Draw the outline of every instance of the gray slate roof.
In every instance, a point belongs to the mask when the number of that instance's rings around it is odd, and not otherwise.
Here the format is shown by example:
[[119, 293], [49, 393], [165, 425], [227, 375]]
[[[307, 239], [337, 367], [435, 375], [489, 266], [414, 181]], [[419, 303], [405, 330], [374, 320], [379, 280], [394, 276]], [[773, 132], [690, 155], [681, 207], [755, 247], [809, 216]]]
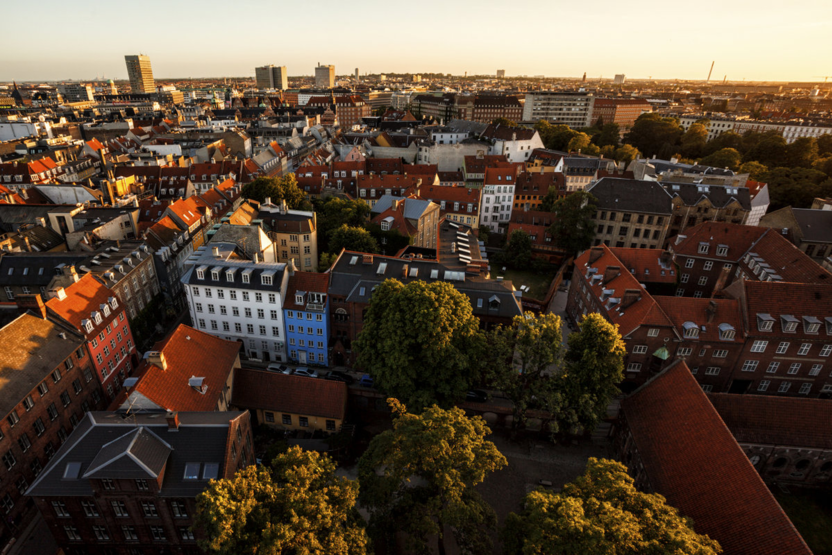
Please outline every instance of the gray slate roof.
[[668, 215], [672, 214], [672, 196], [657, 182], [620, 178], [604, 177], [586, 190], [598, 199], [598, 209], [603, 210]]
[[813, 209], [804, 209], [792, 208], [793, 215], [799, 226], [803, 234], [803, 240], [813, 242], [832, 243], [832, 211]]
[[151, 478], [157, 478], [163, 469], [171, 450], [171, 446], [147, 428], [139, 427], [131, 430], [121, 437], [102, 447], [85, 472], [84, 478], [99, 479], [103, 478], [118, 479], [128, 479], [146, 475]]
[[675, 183], [671, 181], [662, 181], [661, 184], [672, 196], [679, 196], [686, 206], [694, 206], [700, 202], [703, 197], [708, 198], [715, 207], [721, 208], [726, 206], [733, 200], [737, 200], [745, 210], [751, 210], [751, 201], [749, 188], [743, 187], [735, 187], [719, 185], [704, 185], [693, 183]]
[[418, 220], [430, 206], [431, 202], [427, 200], [403, 198], [399, 196], [388, 195], [384, 194], [376, 203], [372, 208], [372, 214], [380, 214], [389, 209], [394, 200], [404, 200], [404, 218], [409, 219]]
[[[126, 418], [113, 412], [89, 411], [26, 493], [31, 497], [65, 496], [91, 496], [93, 492], [89, 479], [84, 477], [95, 461], [124, 449], [128, 439], [139, 438], [130, 449], [139, 459], [160, 470], [160, 460], [164, 457], [164, 477], [160, 494], [164, 497], [194, 497], [207, 487], [207, 480], [184, 480], [184, 472], [186, 463], [219, 463], [219, 477], [225, 472], [226, 449], [230, 422], [246, 414], [240, 411], [179, 413], [180, 426], [177, 432], [169, 432], [164, 413], [135, 414]], [[120, 478], [148, 478], [150, 474], [137, 466], [132, 472], [126, 464], [114, 467]], [[81, 464], [79, 479], [63, 479], [67, 464], [73, 462]], [[167, 456], [159, 444], [169, 446]]]

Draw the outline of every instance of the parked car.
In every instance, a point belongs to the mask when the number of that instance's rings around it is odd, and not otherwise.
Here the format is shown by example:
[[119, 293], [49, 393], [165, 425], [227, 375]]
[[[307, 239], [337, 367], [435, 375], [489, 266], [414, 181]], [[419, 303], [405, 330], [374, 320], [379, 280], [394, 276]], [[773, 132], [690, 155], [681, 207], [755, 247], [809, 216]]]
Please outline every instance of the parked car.
[[471, 402], [481, 403], [487, 401], [488, 397], [487, 393], [481, 390], [471, 390], [466, 393], [466, 401]]
[[373, 388], [374, 387], [373, 378], [368, 374], [363, 375], [360, 380], [358, 385], [369, 388]]
[[288, 366], [281, 364], [270, 364], [267, 366], [267, 370], [276, 372], [285, 373], [291, 373], [286, 371], [290, 370]]
[[324, 379], [335, 381], [340, 381], [346, 383], [347, 385], [351, 385], [355, 383], [355, 379], [347, 373], [340, 371], [330, 371], [323, 375]]
[[295, 370], [291, 368], [287, 367], [284, 366], [284, 369], [280, 371], [284, 374], [289, 375], [293, 374]]
[[294, 375], [298, 376], [302, 376], [314, 378], [318, 377], [317, 371], [309, 368], [301, 367], [294, 370]]

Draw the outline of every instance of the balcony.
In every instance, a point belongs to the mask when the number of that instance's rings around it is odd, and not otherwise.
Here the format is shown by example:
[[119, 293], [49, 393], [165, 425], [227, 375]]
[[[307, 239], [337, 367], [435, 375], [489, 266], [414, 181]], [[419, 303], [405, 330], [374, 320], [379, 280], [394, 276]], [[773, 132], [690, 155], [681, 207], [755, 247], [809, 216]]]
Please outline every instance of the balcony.
[[324, 312], [325, 308], [325, 303], [311, 303], [311, 302], [306, 305], [305, 309], [306, 311], [315, 312]]

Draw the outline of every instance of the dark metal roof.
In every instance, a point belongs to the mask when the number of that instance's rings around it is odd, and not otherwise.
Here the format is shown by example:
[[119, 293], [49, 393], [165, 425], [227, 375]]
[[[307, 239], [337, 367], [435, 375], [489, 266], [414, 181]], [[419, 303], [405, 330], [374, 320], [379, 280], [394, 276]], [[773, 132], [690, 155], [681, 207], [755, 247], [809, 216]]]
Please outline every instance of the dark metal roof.
[[726, 206], [733, 200], [739, 201], [744, 210], [751, 210], [751, 203], [750, 192], [748, 188], [709, 184], [685, 183], [678, 183], [670, 181], [662, 181], [661, 184], [670, 195], [680, 197], [686, 206], [695, 206], [705, 197], [716, 207], [721, 208]]
[[93, 478], [130, 479], [151, 477], [156, 479], [164, 468], [166, 462], [171, 450], [171, 446], [147, 428], [139, 427], [130, 431], [123, 436], [102, 447], [85, 472], [84, 478]]
[[658, 182], [618, 178], [604, 177], [586, 190], [598, 199], [598, 208], [602, 210], [668, 215], [672, 214], [672, 197]]

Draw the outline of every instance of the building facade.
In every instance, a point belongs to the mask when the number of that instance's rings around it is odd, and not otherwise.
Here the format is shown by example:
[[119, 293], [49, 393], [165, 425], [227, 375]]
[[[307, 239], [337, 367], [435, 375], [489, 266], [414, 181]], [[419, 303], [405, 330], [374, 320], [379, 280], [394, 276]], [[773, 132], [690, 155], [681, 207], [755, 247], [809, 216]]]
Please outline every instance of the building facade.
[[269, 65], [255, 68], [255, 78], [257, 90], [267, 90], [271, 89], [278, 90], [284, 90], [288, 89], [288, 78], [286, 66], [280, 66]]
[[131, 89], [133, 93], [155, 93], [156, 89], [151, 66], [150, 58], [144, 55], [127, 55], [125, 58]]
[[335, 69], [334, 65], [322, 65], [319, 63], [315, 70], [315, 87], [319, 89], [330, 89], [334, 87], [335, 83]]
[[591, 93], [581, 92], [567, 92], [539, 91], [526, 94], [522, 118], [524, 122], [536, 122], [544, 119], [552, 124], [563, 124], [575, 129], [592, 126], [592, 119], [594, 98]]
[[329, 366], [329, 303], [328, 294], [329, 274], [321, 274], [295, 271], [293, 264], [290, 264], [286, 295], [283, 302], [284, 319], [286, 327], [286, 336], [288, 344], [288, 359], [300, 365]]

